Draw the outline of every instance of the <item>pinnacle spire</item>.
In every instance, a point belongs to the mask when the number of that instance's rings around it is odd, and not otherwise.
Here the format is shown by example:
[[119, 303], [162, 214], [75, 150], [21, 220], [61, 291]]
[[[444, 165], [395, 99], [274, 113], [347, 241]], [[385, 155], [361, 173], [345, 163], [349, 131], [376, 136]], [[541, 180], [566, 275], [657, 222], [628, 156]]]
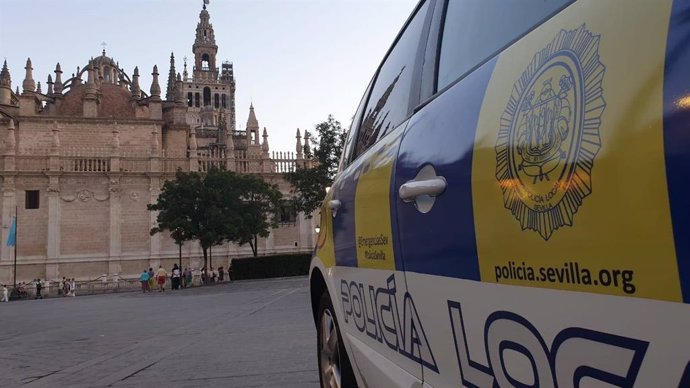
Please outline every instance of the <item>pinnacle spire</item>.
[[47, 83], [48, 86], [47, 89], [47, 95], [52, 95], [54, 92], [53, 87], [54, 83], [52, 79], [52, 77], [49, 73]]
[[54, 93], [59, 94], [61, 94], [63, 90], [63, 85], [61, 77], [62, 72], [61, 67], [59, 62], [56, 64], [55, 73]]
[[161, 90], [159, 83], [158, 78], [159, 75], [157, 65], [154, 65], [153, 70], [154, 71], [150, 74], [153, 76], [153, 80], [151, 85], [150, 92], [151, 98], [155, 100], [160, 100]]
[[302, 158], [303, 152], [302, 140], [299, 128], [297, 128], [296, 135], [296, 150], [298, 159]]
[[263, 133], [262, 137], [263, 139], [262, 146], [261, 146], [263, 153], [267, 155], [269, 150], [269, 146], [267, 138], [268, 138], [267, 130], [265, 126], [263, 129]]
[[2, 70], [0, 72], [0, 86], [6, 86], [10, 88], [11, 88], [11, 77], [8, 69], [6, 59], [3, 64]]
[[33, 92], [35, 89], [35, 82], [32, 77], [32, 69], [33, 71], [31, 60], [32, 59], [28, 58], [26, 64], [25, 68], [26, 72], [25, 78], [22, 85], [23, 87], [23, 91], [26, 92]]
[[176, 79], [175, 74], [176, 74], [175, 65], [175, 60], [174, 55], [171, 51], [170, 62], [170, 67], [168, 77], [166, 92], [166, 100], [171, 101], [175, 99], [175, 83]]
[[254, 103], [250, 104], [250, 109], [249, 116], [247, 122], [247, 129], [259, 129], [259, 125], [254, 110], [253, 104]]
[[139, 83], [139, 71], [138, 66], [134, 68], [131, 87], [131, 92], [133, 97], [137, 99], [141, 98], [141, 91]]

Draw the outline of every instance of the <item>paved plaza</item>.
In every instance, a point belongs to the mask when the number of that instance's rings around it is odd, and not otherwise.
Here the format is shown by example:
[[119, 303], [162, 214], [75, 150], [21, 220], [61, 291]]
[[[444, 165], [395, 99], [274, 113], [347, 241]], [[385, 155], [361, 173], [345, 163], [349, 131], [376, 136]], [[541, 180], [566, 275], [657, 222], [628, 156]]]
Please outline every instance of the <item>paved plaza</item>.
[[155, 387], [318, 387], [318, 377], [315, 354], [316, 336], [309, 303], [308, 278], [299, 278], [235, 282], [216, 286], [146, 294], [138, 292], [0, 303], [0, 387]]

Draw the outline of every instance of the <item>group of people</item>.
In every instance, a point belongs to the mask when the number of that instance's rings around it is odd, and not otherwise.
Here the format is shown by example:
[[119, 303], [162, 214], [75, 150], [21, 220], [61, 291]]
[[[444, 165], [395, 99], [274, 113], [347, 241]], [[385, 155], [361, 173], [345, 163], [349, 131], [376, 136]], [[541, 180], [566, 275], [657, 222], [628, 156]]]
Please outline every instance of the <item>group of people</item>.
[[223, 282], [225, 277], [225, 273], [223, 266], [219, 267], [217, 273], [212, 266], [209, 271], [205, 266], [201, 270], [201, 275], [202, 283], [206, 285], [210, 284], [214, 284], [217, 282]]
[[[68, 296], [72, 297], [76, 296], [76, 283], [74, 278], [69, 278], [63, 277], [60, 281], [58, 287], [58, 294], [64, 297]], [[38, 287], [37, 292], [38, 294]]]
[[[153, 268], [151, 268], [142, 272], [139, 278], [143, 292], [150, 292], [157, 286], [158, 292], [163, 292], [165, 289], [165, 284], [169, 276], [167, 271], [161, 265], [154, 274]], [[180, 267], [175, 263], [170, 274], [171, 284], [171, 289], [176, 290], [182, 288], [191, 287], [193, 278], [191, 269], [185, 268], [183, 272]]]
[[[165, 285], [169, 277], [171, 289], [175, 290], [192, 286], [193, 276], [192, 269], [188, 268], [184, 268], [184, 270], [175, 263], [170, 273], [170, 275], [161, 264], [155, 273], [152, 268], [145, 270], [140, 274], [139, 279], [143, 293], [152, 292], [156, 286], [159, 292], [165, 291]], [[225, 271], [223, 267], [218, 267], [217, 272], [212, 266], [209, 271], [205, 266], [201, 270], [201, 276], [202, 284], [207, 285], [225, 281], [226, 274], [230, 278], [231, 270]]]
[[[21, 282], [17, 284], [12, 292], [13, 297], [26, 298], [30, 296], [30, 295], [26, 287], [35, 288], [35, 294], [34, 299], [44, 299], [44, 290], [45, 286], [43, 281], [39, 278], [37, 278], [28, 283]], [[74, 278], [68, 278], [64, 277], [59, 281], [57, 290], [58, 294], [64, 297], [69, 296], [73, 297], [76, 296], [76, 283]], [[4, 283], [0, 289], [0, 302], [9, 302], [9, 296], [10, 292], [7, 286]]]

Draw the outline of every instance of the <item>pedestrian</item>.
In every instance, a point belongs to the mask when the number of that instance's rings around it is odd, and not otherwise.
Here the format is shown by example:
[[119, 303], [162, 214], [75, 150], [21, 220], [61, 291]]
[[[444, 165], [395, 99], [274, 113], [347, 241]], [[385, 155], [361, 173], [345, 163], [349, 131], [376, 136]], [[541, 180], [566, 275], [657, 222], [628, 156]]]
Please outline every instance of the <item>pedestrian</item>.
[[174, 264], [174, 266], [172, 270], [171, 281], [172, 285], [172, 289], [175, 290], [179, 289], [180, 283], [180, 275], [181, 277], [180, 269], [177, 264]]
[[151, 266], [148, 271], [149, 277], [149, 289], [151, 292], [154, 288], [156, 283], [155, 274]]
[[218, 268], [218, 279], [221, 284], [224, 280], [224, 270], [222, 266]]
[[158, 286], [159, 292], [160, 292], [164, 291], [164, 287], [167, 277], [167, 273], [165, 269], [161, 265], [157, 271], [156, 274], [156, 278]]
[[39, 277], [37, 280], [36, 278], [36, 292], [35, 299], [43, 299], [42, 292], [43, 284]]
[[201, 276], [202, 284], [206, 285], [207, 283], [208, 285], [208, 279], [206, 267], [204, 265], [201, 270]]
[[70, 295], [71, 297], [75, 297], [76, 295], [76, 285], [75, 278], [71, 278], [70, 283]]
[[187, 271], [186, 275], [186, 279], [187, 287], [191, 287], [192, 285], [193, 276], [191, 268], [190, 267]]
[[217, 274], [213, 267], [211, 269], [211, 283], [214, 284], [216, 283]]
[[3, 284], [2, 289], [2, 298], [0, 301], [1, 302], [7, 302], [9, 301], [8, 296], [8, 290], [5, 284]]
[[145, 293], [148, 291], [150, 291], [149, 286], [149, 276], [148, 272], [145, 268], [139, 278], [140, 283], [141, 281], [142, 292]]
[[70, 289], [70, 285], [69, 280], [64, 277], [63, 278], [63, 283], [62, 287], [63, 293], [62, 292], [63, 297], [69, 296]]
[[229, 262], [227, 272], [228, 276], [228, 280], [231, 282], [233, 279], [233, 268], [232, 264], [233, 260], [232, 258]]
[[58, 296], [63, 295], [63, 291], [65, 279], [63, 276], [62, 280], [59, 281], [58, 288]]

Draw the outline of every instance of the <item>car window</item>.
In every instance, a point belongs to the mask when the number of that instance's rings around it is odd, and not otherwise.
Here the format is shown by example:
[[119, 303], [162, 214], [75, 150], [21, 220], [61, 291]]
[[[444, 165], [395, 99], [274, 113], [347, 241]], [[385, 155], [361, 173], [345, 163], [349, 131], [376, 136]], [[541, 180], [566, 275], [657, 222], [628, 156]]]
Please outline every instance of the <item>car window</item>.
[[381, 66], [371, 92], [357, 136], [353, 158], [362, 153], [388, 132], [403, 122], [411, 112], [410, 102], [413, 79], [414, 67], [428, 7], [428, 2], [421, 6], [389, 53]]
[[355, 115], [354, 115], [344, 144], [342, 153], [339, 165], [339, 171], [342, 171], [348, 164], [350, 160], [350, 156], [354, 142], [354, 140], [357, 135], [357, 127], [359, 123], [364, 109], [366, 105], [367, 100], [373, 81], [373, 79], [367, 87], [366, 91], [357, 108]]
[[478, 65], [546, 19], [574, 0], [448, 0], [446, 8], [438, 67], [437, 90], [442, 89]]

